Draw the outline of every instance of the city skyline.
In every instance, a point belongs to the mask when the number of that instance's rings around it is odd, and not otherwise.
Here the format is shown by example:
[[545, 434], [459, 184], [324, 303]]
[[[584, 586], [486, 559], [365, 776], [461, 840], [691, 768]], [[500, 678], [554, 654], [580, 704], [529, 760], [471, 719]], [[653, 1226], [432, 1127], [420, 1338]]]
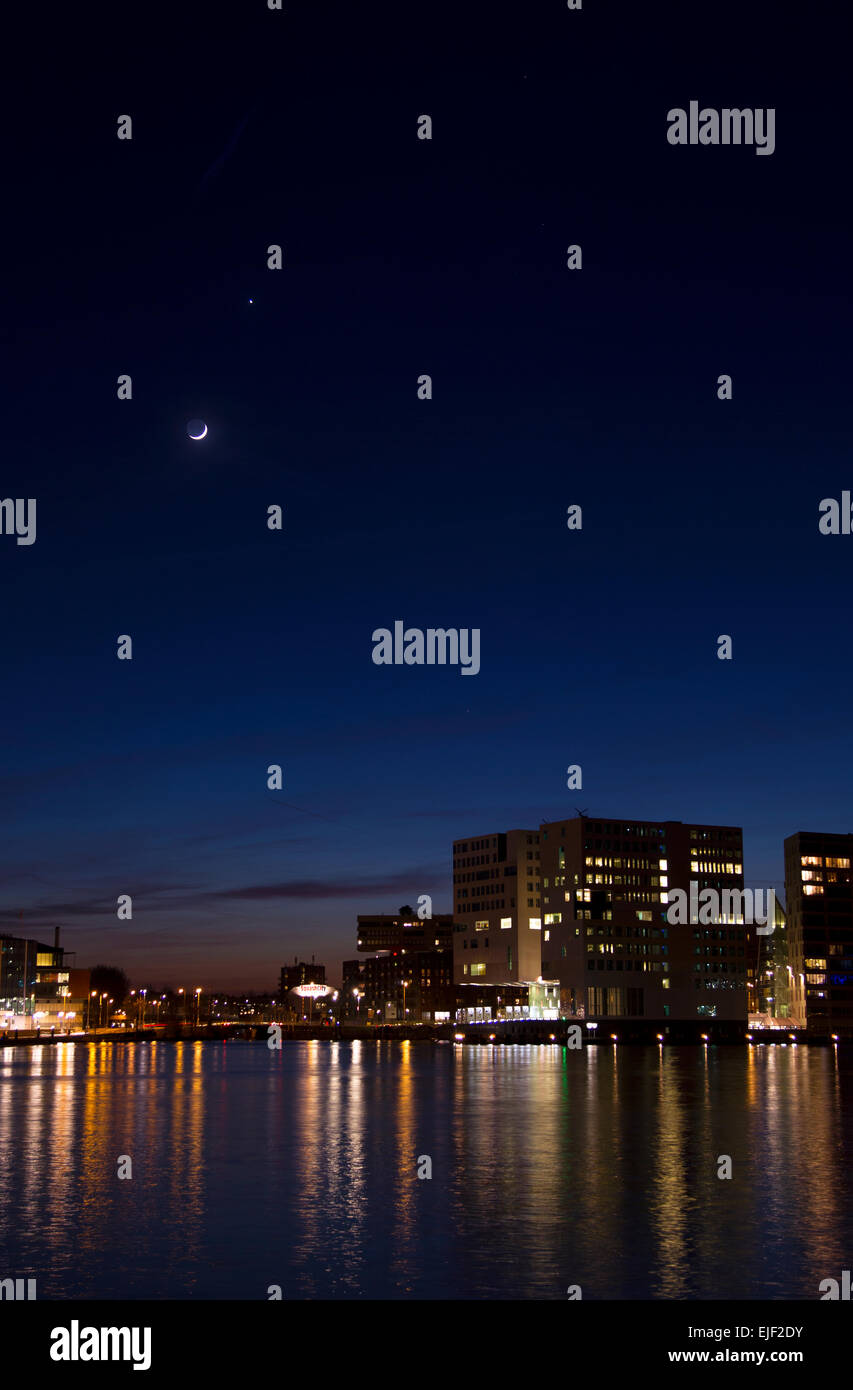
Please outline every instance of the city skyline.
[[[298, 938], [277, 937], [273, 956], [259, 960], [253, 977], [241, 975], [239, 968], [233, 975], [215, 974], [204, 960], [196, 967], [186, 966], [176, 974], [168, 962], [163, 966], [147, 958], [133, 965], [135, 952], [127, 949], [127, 940], [120, 926], [87, 935], [87, 929], [57, 921], [56, 915], [43, 915], [36, 924], [21, 914], [11, 918], [0, 913], [0, 934], [36, 940], [50, 928], [51, 935], [61, 931], [63, 950], [74, 957], [78, 968], [92, 969], [96, 964], [109, 964], [124, 970], [138, 986], [144, 981], [171, 991], [177, 989], [177, 979], [203, 980], [204, 990], [222, 993], [276, 994], [278, 979], [290, 960], [308, 961], [316, 958], [321, 969], [340, 986], [346, 962], [352, 957], [353, 922], [366, 914], [357, 912], [340, 920], [340, 956], [326, 949], [325, 941], [335, 939], [305, 936], [302, 948], [294, 944]], [[834, 838], [840, 842], [848, 832], [835, 830], [821, 831], [799, 829], [786, 837], [779, 850], [784, 861], [782, 875], [774, 880], [758, 880], [748, 872], [749, 864], [744, 835], [743, 872], [736, 877], [740, 886], [758, 892], [770, 886], [783, 913], [787, 909], [785, 857], [789, 842], [802, 835], [818, 840]], [[352, 895], [354, 904], [368, 908], [368, 916], [400, 917], [407, 906], [414, 920], [423, 920], [417, 903], [421, 894], [400, 892], [396, 904], [394, 890], [388, 890], [384, 897], [366, 884], [359, 896]], [[456, 836], [445, 876], [446, 892], [423, 890], [429, 900], [430, 916], [463, 923], [467, 907], [460, 907], [454, 873], [456, 848], [464, 842]], [[533, 827], [536, 832], [561, 823], [625, 820], [624, 816], [615, 817], [585, 809], [587, 815], [556, 816]], [[713, 822], [690, 822], [674, 817], [668, 824], [686, 827], [697, 824], [715, 826]], [[542, 892], [537, 887], [538, 911], [544, 917], [548, 905]], [[667, 819], [634, 817], [638, 823], [649, 824]], [[92, 939], [95, 949], [87, 953], [80, 943]], [[502, 834], [527, 834], [517, 827]], [[518, 972], [517, 979], [527, 978], [523, 970]], [[542, 947], [541, 958], [551, 954]], [[443, 897], [450, 900], [446, 907]]]

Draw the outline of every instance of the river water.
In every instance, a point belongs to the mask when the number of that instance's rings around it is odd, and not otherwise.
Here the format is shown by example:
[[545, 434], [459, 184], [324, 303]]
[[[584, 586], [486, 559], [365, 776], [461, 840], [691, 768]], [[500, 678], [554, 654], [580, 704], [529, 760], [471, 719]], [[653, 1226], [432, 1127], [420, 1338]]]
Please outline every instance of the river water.
[[[853, 1255], [851, 1180], [853, 1058], [830, 1047], [683, 1048], [518, 1046], [481, 1047], [387, 1042], [285, 1042], [278, 1052], [259, 1042], [136, 1043], [0, 1048], [0, 1278], [36, 1276], [39, 1299], [266, 1299], [275, 1285], [286, 1299], [564, 1299], [576, 1284], [585, 1299], [817, 1299], [820, 1280], [839, 1277]], [[719, 1178], [726, 1154], [731, 1160], [731, 1179]]]

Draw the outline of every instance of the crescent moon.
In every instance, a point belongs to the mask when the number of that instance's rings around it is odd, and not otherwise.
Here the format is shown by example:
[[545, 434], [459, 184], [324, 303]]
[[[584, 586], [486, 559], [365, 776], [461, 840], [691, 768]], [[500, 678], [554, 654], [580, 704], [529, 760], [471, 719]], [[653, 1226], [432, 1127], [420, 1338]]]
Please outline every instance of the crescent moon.
[[202, 433], [198, 435], [190, 435], [190, 438], [194, 440], [199, 440], [204, 438], [208, 432], [208, 428], [205, 423], [204, 429]]

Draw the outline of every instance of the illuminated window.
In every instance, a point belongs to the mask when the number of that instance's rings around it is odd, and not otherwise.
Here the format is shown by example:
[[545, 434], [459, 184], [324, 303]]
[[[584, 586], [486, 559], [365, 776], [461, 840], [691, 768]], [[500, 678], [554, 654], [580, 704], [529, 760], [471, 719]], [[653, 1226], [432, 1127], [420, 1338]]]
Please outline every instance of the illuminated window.
[[816, 881], [820, 881], [822, 877], [821, 871], [810, 869], [803, 869], [801, 872], [801, 877], [803, 882]]
[[545, 929], [544, 934], [544, 941], [549, 943], [550, 939], [550, 931]]
[[825, 958], [806, 958], [804, 963], [807, 969], [826, 970], [827, 962]]
[[827, 858], [825, 862], [827, 868], [850, 868], [850, 858]]
[[503, 930], [507, 929], [511, 929], [512, 925], [512, 917], [504, 917], [500, 919], [500, 926]]
[[659, 869], [665, 871], [668, 869], [668, 861], [665, 859], [659, 859]]
[[475, 932], [481, 932], [489, 930], [489, 920], [482, 920], [480, 921], [475, 921]]
[[822, 858], [818, 856], [801, 856], [801, 865], [805, 866], [808, 865], [820, 866], [822, 863]]
[[545, 914], [544, 920], [546, 925], [553, 925], [561, 923], [562, 919], [562, 913], [552, 913], [550, 914]]
[[485, 963], [477, 963], [471, 965], [470, 972], [471, 976], [484, 976], [486, 972], [486, 967]]
[[529, 923], [530, 929], [535, 930], [541, 930], [541, 918], [530, 918]]
[[36, 962], [36, 967], [48, 967], [54, 964], [53, 954], [49, 952], [41, 952], [37, 953]]
[[818, 985], [826, 983], [826, 977], [825, 973], [806, 973], [806, 981], [808, 985]]
[[823, 894], [823, 885], [811, 884], [804, 884], [803, 889], [804, 895], [808, 895]]

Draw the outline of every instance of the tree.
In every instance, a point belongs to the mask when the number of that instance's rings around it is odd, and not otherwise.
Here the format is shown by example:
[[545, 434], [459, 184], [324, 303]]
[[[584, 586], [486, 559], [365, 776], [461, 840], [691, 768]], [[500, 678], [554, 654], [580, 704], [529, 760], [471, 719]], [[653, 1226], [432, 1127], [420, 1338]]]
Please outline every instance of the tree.
[[119, 968], [100, 963], [91, 970], [90, 989], [105, 993], [113, 999], [115, 1008], [119, 1008], [126, 998], [129, 992], [129, 980], [124, 971]]

